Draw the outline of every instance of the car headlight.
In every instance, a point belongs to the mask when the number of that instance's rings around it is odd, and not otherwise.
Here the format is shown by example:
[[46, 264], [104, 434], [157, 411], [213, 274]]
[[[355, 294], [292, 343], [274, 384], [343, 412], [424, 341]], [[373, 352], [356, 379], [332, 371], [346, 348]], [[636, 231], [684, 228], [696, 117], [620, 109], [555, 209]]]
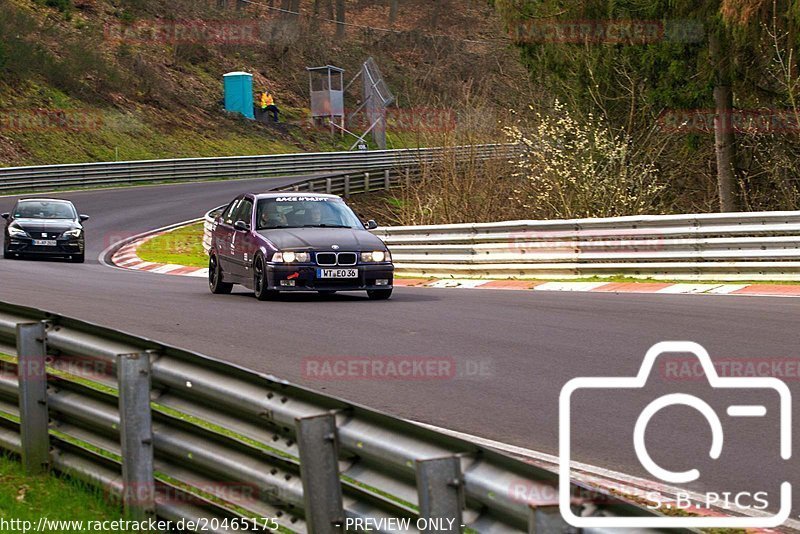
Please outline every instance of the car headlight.
[[272, 262], [277, 263], [306, 263], [310, 261], [310, 254], [307, 252], [296, 252], [289, 251], [285, 252], [276, 252], [272, 258]]
[[370, 262], [378, 262], [391, 261], [391, 257], [388, 251], [374, 251], [370, 252], [361, 252], [361, 261], [369, 263]]
[[14, 237], [27, 237], [28, 235], [25, 231], [18, 227], [12, 225], [7, 228], [9, 229], [8, 230], [9, 236]]
[[80, 237], [82, 230], [79, 228], [78, 228], [66, 231], [62, 234], [62, 237], [68, 237], [75, 238]]

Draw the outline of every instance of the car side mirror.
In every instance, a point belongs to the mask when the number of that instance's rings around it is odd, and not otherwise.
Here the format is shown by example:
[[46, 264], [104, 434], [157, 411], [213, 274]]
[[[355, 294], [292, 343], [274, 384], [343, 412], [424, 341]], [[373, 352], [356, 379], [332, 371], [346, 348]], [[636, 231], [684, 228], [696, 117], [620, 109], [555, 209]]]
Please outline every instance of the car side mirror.
[[376, 221], [374, 220], [368, 220], [366, 224], [366, 228], [369, 230], [377, 229], [378, 227], [378, 225]]
[[8, 220], [10, 217], [10, 213], [6, 212], [7, 213], [2, 213], [2, 218]]
[[84, 222], [90, 219], [90, 216], [88, 215], [83, 214], [79, 215], [79, 220], [82, 222]]
[[234, 227], [236, 230], [243, 231], [249, 231], [250, 229], [250, 225], [244, 221], [240, 220], [235, 222]]

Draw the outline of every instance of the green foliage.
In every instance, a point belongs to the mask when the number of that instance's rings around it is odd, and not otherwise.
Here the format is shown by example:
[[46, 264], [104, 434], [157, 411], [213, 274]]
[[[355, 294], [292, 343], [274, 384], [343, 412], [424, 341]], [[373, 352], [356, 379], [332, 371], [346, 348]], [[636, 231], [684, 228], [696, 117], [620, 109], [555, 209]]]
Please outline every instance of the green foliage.
[[[713, 133], [678, 133], [659, 130], [658, 117], [666, 110], [714, 110], [714, 86], [731, 86], [734, 97], [734, 108], [795, 113], [800, 112], [800, 1], [736, 0], [494, 0], [493, 4], [502, 17], [542, 95], [536, 109], [546, 116], [556, 100], [563, 101], [576, 117], [602, 116], [611, 129], [629, 136], [638, 133], [649, 142], [654, 136], [660, 138], [654, 164], [671, 177], [673, 199], [687, 198], [686, 192], [709, 195], [700, 205], [712, 205], [716, 176]], [[738, 151], [735, 173], [742, 187], [741, 198], [750, 208], [797, 209], [800, 186], [793, 157], [800, 149], [795, 132], [777, 132], [773, 135], [757, 132], [736, 132]], [[601, 30], [621, 21], [656, 22], [664, 32], [643, 42], [625, 38], [560, 38], [541, 29], [564, 28], [574, 24]], [[682, 205], [681, 210], [703, 209], [696, 205]]]

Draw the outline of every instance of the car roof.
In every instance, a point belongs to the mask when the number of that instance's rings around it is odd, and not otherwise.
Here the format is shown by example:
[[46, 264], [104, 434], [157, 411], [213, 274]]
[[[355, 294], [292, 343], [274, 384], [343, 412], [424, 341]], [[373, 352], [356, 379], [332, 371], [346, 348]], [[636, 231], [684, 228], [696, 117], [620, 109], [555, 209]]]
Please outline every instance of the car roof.
[[26, 199], [18, 199], [18, 203], [27, 202], [46, 202], [63, 203], [72, 204], [72, 202], [68, 200], [61, 199], [47, 198], [28, 198]]
[[257, 200], [263, 199], [276, 198], [296, 197], [299, 201], [305, 198], [319, 198], [340, 199], [341, 197], [331, 194], [304, 192], [268, 192], [266, 193], [253, 193], [253, 194]]

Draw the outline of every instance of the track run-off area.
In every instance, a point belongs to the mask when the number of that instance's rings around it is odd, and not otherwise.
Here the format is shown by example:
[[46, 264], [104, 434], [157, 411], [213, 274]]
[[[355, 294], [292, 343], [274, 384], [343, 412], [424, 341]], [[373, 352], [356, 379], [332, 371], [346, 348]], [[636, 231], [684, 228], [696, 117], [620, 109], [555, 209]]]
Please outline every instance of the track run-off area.
[[[86, 264], [80, 265], [57, 261], [0, 260], [0, 300], [45, 309], [216, 357], [397, 416], [550, 455], [559, 454], [559, 394], [564, 383], [578, 376], [635, 376], [649, 347], [663, 340], [687, 340], [703, 344], [715, 361], [733, 365], [768, 365], [792, 389], [795, 420], [800, 412], [800, 299], [769, 297], [731, 298], [724, 295], [693, 295], [481, 290], [398, 287], [389, 302], [371, 302], [361, 293], [331, 295], [290, 294], [274, 302], [260, 302], [241, 287], [229, 296], [211, 295], [203, 279], [127, 271], [108, 267], [98, 258], [114, 241], [194, 218], [246, 191], [263, 191], [298, 181], [295, 177], [136, 187], [37, 195], [71, 199], [80, 212], [92, 216], [86, 224]], [[712, 436], [703, 416], [681, 407], [668, 409], [649, 426], [646, 441], [654, 461], [677, 472], [696, 467], [703, 475], [692, 486], [693, 491], [767, 491], [776, 495], [781, 482], [788, 481], [800, 488], [800, 461], [780, 459], [776, 398], [758, 398], [758, 393], [711, 390], [701, 377], [697, 377], [687, 355], [658, 363], [646, 388], [634, 391], [598, 391], [573, 399], [572, 459], [639, 477], [650, 477], [635, 458], [631, 437], [637, 416], [649, 401], [669, 391], [702, 395], [720, 415], [726, 433], [724, 452], [717, 461], [707, 458]], [[442, 370], [404, 378], [386, 375], [338, 375], [321, 372], [333, 362], [373, 363], [385, 358], [432, 363]], [[726, 405], [765, 403], [770, 418], [735, 419], [724, 416]], [[792, 519], [800, 514], [800, 489], [794, 490]], [[16, 197], [0, 197], [0, 211], [9, 211]], [[794, 424], [794, 443], [800, 435]]]

